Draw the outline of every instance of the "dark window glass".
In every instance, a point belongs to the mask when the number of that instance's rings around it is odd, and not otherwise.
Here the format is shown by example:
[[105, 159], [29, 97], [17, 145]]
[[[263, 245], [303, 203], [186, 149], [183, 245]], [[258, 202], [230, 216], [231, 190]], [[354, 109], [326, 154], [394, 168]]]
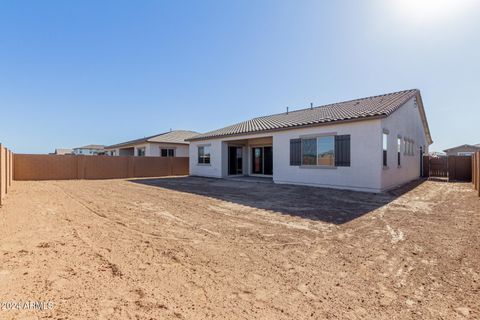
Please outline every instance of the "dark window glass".
[[334, 136], [326, 136], [322, 137], [319, 137], [317, 143], [318, 147], [317, 156], [318, 165], [327, 166], [333, 166], [334, 164]]
[[401, 138], [398, 138], [397, 141], [397, 165], [400, 166], [401, 164]]
[[263, 160], [264, 156], [262, 147], [254, 147], [256, 148], [252, 148], [253, 157], [252, 158], [252, 173], [255, 174], [263, 174]]
[[388, 134], [384, 133], [383, 134], [383, 166], [385, 166], [386, 167], [388, 163], [387, 162], [387, 157], [388, 139]]
[[174, 157], [174, 149], [161, 149], [161, 156], [164, 157]]
[[315, 138], [311, 139], [303, 139], [302, 142], [302, 164], [305, 165], [316, 165], [317, 163], [317, 140], [318, 139]]
[[210, 147], [208, 146], [200, 146], [202, 147], [198, 147], [198, 163], [201, 164], [210, 164]]

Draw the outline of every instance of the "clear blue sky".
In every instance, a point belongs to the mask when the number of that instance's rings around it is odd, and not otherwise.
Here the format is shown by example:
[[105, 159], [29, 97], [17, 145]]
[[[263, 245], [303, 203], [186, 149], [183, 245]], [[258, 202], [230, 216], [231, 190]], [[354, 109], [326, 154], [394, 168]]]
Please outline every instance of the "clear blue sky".
[[480, 107], [478, 96], [480, 89], [480, 1], [461, 0], [269, 1], [159, 1], [93, 1], [13, 0], [0, 2], [0, 141], [17, 152], [46, 153], [60, 147], [73, 147], [89, 144], [110, 144], [174, 129], [188, 129], [204, 132], [257, 116], [306, 107], [312, 102], [317, 105], [411, 88], [421, 89], [436, 150], [466, 143], [480, 143]]

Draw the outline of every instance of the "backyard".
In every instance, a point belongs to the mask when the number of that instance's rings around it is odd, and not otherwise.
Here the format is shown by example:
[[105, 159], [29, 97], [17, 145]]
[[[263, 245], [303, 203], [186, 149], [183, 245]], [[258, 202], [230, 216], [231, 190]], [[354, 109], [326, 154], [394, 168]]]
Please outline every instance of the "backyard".
[[188, 177], [154, 179], [43, 181], [16, 181], [0, 211], [0, 299], [2, 303], [10, 301], [51, 301], [54, 308], [42, 311], [22, 310], [0, 310], [0, 319], [60, 318], [65, 319], [254, 319], [410, 319], [428, 318], [459, 319], [480, 318], [480, 201], [470, 184], [421, 181], [386, 194], [374, 194], [306, 187]]

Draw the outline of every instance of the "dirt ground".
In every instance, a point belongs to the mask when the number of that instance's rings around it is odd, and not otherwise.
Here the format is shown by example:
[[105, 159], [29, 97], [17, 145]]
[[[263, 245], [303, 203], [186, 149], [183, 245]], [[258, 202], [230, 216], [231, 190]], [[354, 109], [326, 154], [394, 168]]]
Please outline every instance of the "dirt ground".
[[[480, 319], [480, 201], [469, 184], [434, 182], [416, 183], [387, 194], [379, 195], [304, 187], [182, 177], [151, 180], [133, 180], [16, 182], [0, 212], [0, 319], [340, 319]], [[5, 310], [9, 301], [51, 301], [54, 308], [45, 310]]]

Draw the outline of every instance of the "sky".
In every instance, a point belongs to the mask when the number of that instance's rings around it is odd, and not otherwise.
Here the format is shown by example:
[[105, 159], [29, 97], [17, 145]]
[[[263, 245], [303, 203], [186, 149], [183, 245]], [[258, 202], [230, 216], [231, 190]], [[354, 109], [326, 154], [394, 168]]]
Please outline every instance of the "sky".
[[434, 144], [430, 148], [437, 151], [457, 145], [480, 143], [480, 106], [477, 96], [480, 90], [480, 0], [314, 0], [163, 1], [85, 0], [80, 1], [48, 0], [6, 0], [0, 2], [0, 143], [19, 153], [48, 153], [57, 148], [68, 148], [91, 144], [111, 144], [177, 129], [205, 132], [259, 116], [308, 107], [312, 103], [319, 105], [413, 88], [420, 88]]

